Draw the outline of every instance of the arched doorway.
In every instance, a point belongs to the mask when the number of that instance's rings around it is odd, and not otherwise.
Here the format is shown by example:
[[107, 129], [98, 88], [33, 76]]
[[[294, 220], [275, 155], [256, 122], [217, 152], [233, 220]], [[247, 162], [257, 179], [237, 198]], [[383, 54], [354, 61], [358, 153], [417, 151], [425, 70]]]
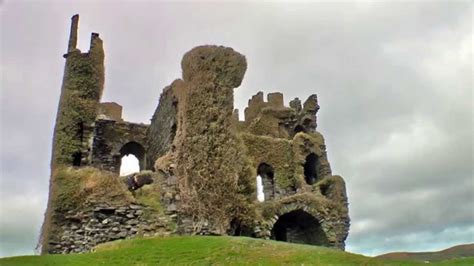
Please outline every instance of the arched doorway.
[[318, 178], [318, 167], [319, 169], [318, 162], [318, 156], [314, 153], [310, 153], [306, 158], [304, 166], [304, 174], [306, 183], [310, 185], [315, 184]]
[[[137, 142], [131, 141], [122, 146], [120, 150], [120, 160], [119, 164], [120, 174], [126, 170], [129, 172], [134, 170], [138, 170], [133, 172], [137, 172], [144, 169], [145, 165], [145, 150], [143, 146]], [[126, 165], [123, 165], [126, 169], [122, 169], [122, 163]], [[138, 162], [138, 169], [137, 169], [136, 165]]]
[[294, 243], [306, 244], [322, 246], [330, 246], [329, 242], [324, 231], [323, 231], [319, 222], [314, 216], [302, 210], [295, 210], [280, 216], [274, 225], [271, 232], [271, 239], [279, 241], [282, 241]]
[[126, 155], [121, 158], [120, 172], [120, 176], [126, 176], [140, 171], [140, 167], [138, 158], [132, 154], [128, 154], [130, 155]]
[[263, 188], [264, 200], [269, 200], [274, 198], [274, 170], [272, 166], [266, 163], [262, 163], [258, 166], [257, 171], [257, 184], [258, 182], [258, 177], [262, 178], [261, 179], [262, 184]]

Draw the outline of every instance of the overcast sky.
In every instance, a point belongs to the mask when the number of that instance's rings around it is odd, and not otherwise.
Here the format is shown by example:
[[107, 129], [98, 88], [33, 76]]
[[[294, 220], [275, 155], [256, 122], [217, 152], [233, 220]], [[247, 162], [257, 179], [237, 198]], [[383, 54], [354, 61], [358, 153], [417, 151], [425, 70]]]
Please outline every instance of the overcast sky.
[[71, 16], [80, 13], [79, 48], [87, 52], [91, 31], [98, 32], [104, 41], [106, 57], [106, 80], [103, 101], [115, 101], [123, 106], [125, 120], [148, 123], [157, 104], [162, 88], [181, 76], [180, 62], [184, 53], [197, 45], [216, 44], [232, 47], [247, 57], [248, 68], [242, 85], [235, 90], [235, 106], [242, 111], [250, 97], [259, 91], [284, 93], [286, 102], [295, 97], [305, 100], [310, 94], [317, 93], [321, 108], [318, 114], [318, 130], [324, 134], [333, 173], [341, 175], [346, 179], [352, 223], [347, 244], [347, 251], [369, 255], [401, 250], [405, 251], [438, 250], [457, 244], [474, 242], [473, 120], [472, 49], [473, 6], [471, 1], [421, 2], [321, 2], [291, 3], [218, 2], [100, 1], [76, 1], [73, 5], [58, 1], [5, 1], [0, 1], [1, 32], [1, 149], [0, 256], [31, 254], [37, 241], [48, 195], [49, 169], [52, 135], [62, 80]]

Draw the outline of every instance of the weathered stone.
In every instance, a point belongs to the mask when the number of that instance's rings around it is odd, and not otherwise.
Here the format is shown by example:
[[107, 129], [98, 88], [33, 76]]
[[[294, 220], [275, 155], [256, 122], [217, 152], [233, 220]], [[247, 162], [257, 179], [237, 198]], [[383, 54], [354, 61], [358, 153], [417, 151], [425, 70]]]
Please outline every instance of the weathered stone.
[[142, 206], [138, 205], [131, 204], [130, 206], [129, 204], [130, 209], [135, 210], [143, 209], [142, 208]]
[[135, 225], [139, 223], [137, 220], [133, 219], [132, 220], [128, 220], [126, 223], [126, 224], [131, 225]]
[[[79, 184], [87, 190], [83, 205], [48, 210], [45, 228], [52, 228], [56, 235], [44, 234], [42, 242], [44, 252], [54, 253], [85, 252], [100, 243], [145, 232], [145, 235], [194, 234], [204, 235], [234, 233], [238, 227], [241, 234], [293, 242], [331, 246], [343, 249], [350, 223], [345, 185], [342, 177], [332, 175], [323, 136], [317, 130], [318, 97], [313, 93], [302, 105], [298, 98], [291, 101], [289, 107], [284, 105], [283, 93], [268, 93], [266, 102], [262, 91], [251, 98], [245, 112], [245, 121], [240, 121], [233, 105], [233, 89], [241, 85], [247, 66], [246, 58], [231, 48], [219, 46], [202, 46], [194, 48], [185, 54], [181, 63], [183, 75], [163, 90], [156, 110], [149, 125], [126, 122], [121, 119], [121, 106], [115, 103], [100, 103], [104, 78], [103, 53], [102, 42], [96, 33], [92, 33], [90, 51], [82, 54], [76, 47], [78, 17], [74, 17], [72, 27], [58, 115], [54, 134], [52, 170], [74, 166], [71, 171], [80, 171], [86, 166], [119, 174], [122, 156], [133, 154], [138, 158], [141, 171], [132, 178], [117, 178], [107, 183], [107, 188], [120, 187], [109, 194], [95, 188], [97, 179]], [[271, 208], [265, 209], [256, 203], [254, 183], [256, 173], [261, 176], [265, 201], [270, 201]], [[163, 213], [141, 203], [141, 192], [154, 196]], [[150, 185], [132, 194], [126, 190], [126, 181], [131, 181]], [[56, 194], [58, 184], [52, 176], [52, 191], [50, 206], [62, 206]], [[140, 182], [138, 177], [147, 175], [148, 181]], [[259, 171], [264, 162], [266, 171]]]
[[183, 78], [185, 82], [193, 82], [197, 78], [204, 73], [212, 73], [214, 76], [214, 81], [222, 86], [232, 88], [238, 87], [241, 83], [247, 67], [246, 60], [244, 56], [236, 52], [231, 48], [220, 46], [210, 46], [201, 46], [194, 48], [185, 54], [181, 63], [183, 71]]
[[176, 205], [174, 204], [170, 204], [169, 206], [168, 204], [167, 211], [168, 211], [172, 212], [177, 210]]

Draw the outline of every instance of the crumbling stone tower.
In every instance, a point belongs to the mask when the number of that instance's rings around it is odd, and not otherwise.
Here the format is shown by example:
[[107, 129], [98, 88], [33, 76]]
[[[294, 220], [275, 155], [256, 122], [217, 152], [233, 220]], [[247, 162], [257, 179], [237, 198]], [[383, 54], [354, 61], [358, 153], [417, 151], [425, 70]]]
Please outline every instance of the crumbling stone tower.
[[87, 141], [92, 133], [88, 126], [92, 124], [96, 117], [104, 85], [104, 52], [101, 40], [98, 33], [92, 33], [89, 52], [83, 53], [76, 47], [79, 15], [74, 15], [72, 19], [69, 43], [67, 52], [64, 56], [66, 62], [63, 81], [54, 134], [52, 160], [52, 165], [59, 164], [63, 164], [79, 166], [83, 161], [87, 160]]
[[[239, 121], [238, 112], [233, 105], [233, 92], [242, 82], [247, 66], [245, 57], [232, 49], [220, 46], [202, 46], [194, 48], [184, 55], [182, 62], [182, 77], [163, 90], [157, 107], [149, 125], [126, 122], [121, 117], [122, 107], [115, 103], [100, 103], [104, 75], [102, 43], [96, 34], [92, 34], [91, 49], [87, 54], [75, 49], [78, 16], [73, 16], [64, 79], [54, 137], [50, 197], [42, 237], [43, 252], [54, 253], [84, 252], [100, 243], [140, 235], [205, 234], [245, 236], [332, 247], [343, 249], [349, 228], [348, 205], [343, 177], [333, 175], [328, 161], [324, 139], [317, 129], [318, 98], [312, 94], [303, 104], [297, 97], [285, 107], [282, 93], [269, 93], [265, 102], [263, 92], [256, 93], [249, 101], [244, 121]], [[122, 156], [132, 154], [138, 158], [142, 172], [135, 175], [150, 175], [154, 182], [132, 193], [126, 189], [124, 178], [118, 176]]]

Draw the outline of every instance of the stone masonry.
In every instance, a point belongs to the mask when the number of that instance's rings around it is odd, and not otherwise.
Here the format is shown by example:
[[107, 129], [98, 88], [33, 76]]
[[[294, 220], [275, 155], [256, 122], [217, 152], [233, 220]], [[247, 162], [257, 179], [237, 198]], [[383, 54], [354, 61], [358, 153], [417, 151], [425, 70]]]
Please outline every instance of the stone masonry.
[[[53, 141], [52, 169], [49, 200], [40, 242], [43, 253], [55, 253], [88, 252], [101, 243], [138, 236], [164, 236], [176, 234], [197, 235], [224, 235], [245, 236], [344, 249], [350, 223], [344, 178], [332, 174], [324, 138], [317, 130], [317, 113], [320, 108], [316, 94], [311, 95], [303, 102], [296, 97], [285, 106], [283, 93], [276, 92], [265, 95], [261, 91], [250, 98], [243, 121], [239, 121], [238, 113], [233, 104], [234, 90], [240, 86], [247, 69], [246, 57], [228, 47], [210, 45], [195, 47], [185, 54], [181, 63], [182, 76], [163, 89], [150, 124], [131, 123], [122, 119], [122, 108], [118, 103], [100, 103], [104, 82], [104, 51], [98, 34], [92, 33], [90, 50], [84, 54], [76, 48], [78, 23], [79, 18], [76, 14], [72, 19], [64, 76]], [[132, 154], [138, 159], [140, 170], [151, 170], [154, 182], [136, 191], [127, 190], [125, 178], [119, 176], [122, 157]], [[263, 184], [263, 198], [257, 199], [257, 180]]]

